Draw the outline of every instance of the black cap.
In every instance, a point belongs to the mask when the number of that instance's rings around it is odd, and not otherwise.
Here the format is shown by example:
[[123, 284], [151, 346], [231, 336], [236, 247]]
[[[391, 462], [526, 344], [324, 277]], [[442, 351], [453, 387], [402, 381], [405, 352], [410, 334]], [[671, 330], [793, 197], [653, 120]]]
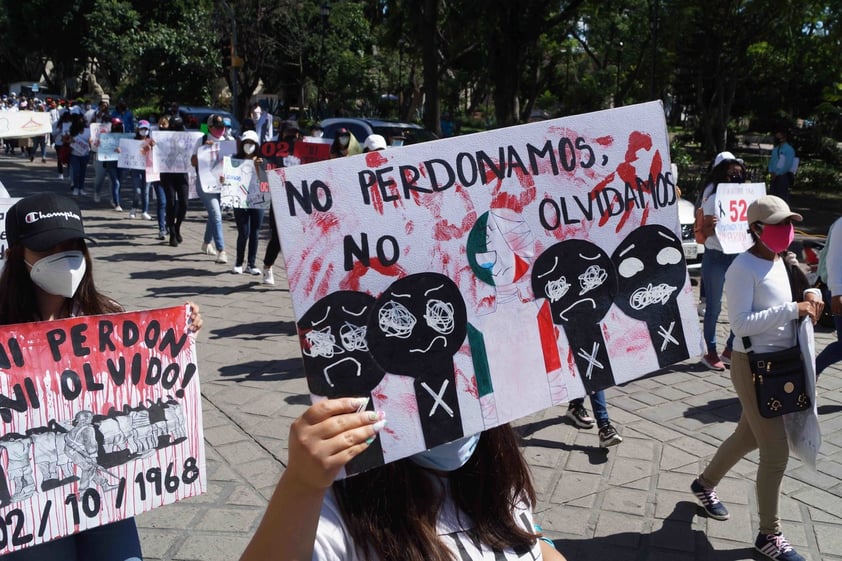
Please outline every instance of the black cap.
[[45, 251], [68, 240], [86, 237], [78, 204], [73, 199], [49, 193], [27, 196], [10, 207], [6, 215], [5, 229], [8, 242], [10, 246], [21, 244], [34, 251]]
[[208, 117], [207, 122], [208, 127], [224, 127], [224, 121], [222, 116], [217, 114], [213, 114]]

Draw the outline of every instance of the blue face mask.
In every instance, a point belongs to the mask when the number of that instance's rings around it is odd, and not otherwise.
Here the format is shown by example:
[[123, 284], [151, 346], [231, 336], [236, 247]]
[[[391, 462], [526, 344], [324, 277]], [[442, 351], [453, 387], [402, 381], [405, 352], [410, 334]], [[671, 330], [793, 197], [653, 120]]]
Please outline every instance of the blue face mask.
[[462, 438], [449, 443], [443, 444], [426, 451], [410, 456], [410, 460], [422, 467], [447, 472], [454, 471], [460, 468], [472, 457], [480, 438], [480, 434], [476, 434], [471, 436]]

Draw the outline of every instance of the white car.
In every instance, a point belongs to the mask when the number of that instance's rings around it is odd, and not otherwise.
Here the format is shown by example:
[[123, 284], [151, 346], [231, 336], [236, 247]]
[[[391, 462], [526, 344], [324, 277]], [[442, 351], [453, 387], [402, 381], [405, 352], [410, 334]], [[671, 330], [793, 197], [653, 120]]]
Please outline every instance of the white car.
[[681, 236], [684, 254], [688, 269], [700, 269], [702, 257], [705, 249], [703, 244], [696, 243], [693, 230], [695, 219], [695, 205], [690, 201], [681, 197], [678, 202], [678, 210], [681, 229]]

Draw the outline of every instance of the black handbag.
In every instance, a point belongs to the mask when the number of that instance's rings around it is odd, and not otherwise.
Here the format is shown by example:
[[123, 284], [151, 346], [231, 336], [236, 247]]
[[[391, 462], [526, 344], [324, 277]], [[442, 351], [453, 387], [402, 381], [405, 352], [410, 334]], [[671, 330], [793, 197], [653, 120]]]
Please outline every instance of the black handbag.
[[751, 369], [759, 411], [763, 417], [770, 418], [807, 409], [812, 406], [812, 399], [807, 393], [804, 364], [800, 347], [797, 345], [784, 350], [762, 353], [750, 351], [751, 345], [748, 337], [742, 337]]

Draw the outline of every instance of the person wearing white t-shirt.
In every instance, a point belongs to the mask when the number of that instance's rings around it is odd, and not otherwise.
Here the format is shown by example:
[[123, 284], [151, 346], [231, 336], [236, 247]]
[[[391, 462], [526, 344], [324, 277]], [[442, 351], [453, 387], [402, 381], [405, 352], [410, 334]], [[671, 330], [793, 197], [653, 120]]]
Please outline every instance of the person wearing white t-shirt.
[[362, 410], [368, 398], [349, 398], [322, 400], [309, 408], [290, 428], [289, 461], [258, 529], [242, 556], [240, 561], [289, 560], [348, 561], [443, 561], [453, 559], [491, 561], [499, 559], [561, 561], [565, 559], [533, 524], [530, 506], [536, 501], [527, 466], [519, 450], [515, 434], [506, 424], [336, 482], [335, 478], [346, 463], [366, 450], [387, 422], [382, 413]]

